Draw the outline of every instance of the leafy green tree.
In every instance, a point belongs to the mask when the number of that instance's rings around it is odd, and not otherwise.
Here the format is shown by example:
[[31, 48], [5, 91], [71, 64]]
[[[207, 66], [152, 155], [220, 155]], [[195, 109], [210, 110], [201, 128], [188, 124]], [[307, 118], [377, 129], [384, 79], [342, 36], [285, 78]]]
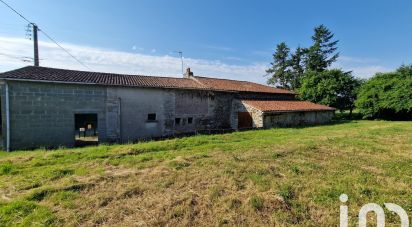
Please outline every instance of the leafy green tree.
[[412, 120], [412, 65], [407, 66], [403, 65], [394, 72], [384, 73], [378, 73], [367, 81], [364, 84], [361, 88], [358, 95], [358, 99], [356, 102], [356, 107], [359, 108], [361, 114], [366, 118], [372, 119], [376, 118], [394, 120]]
[[331, 64], [337, 60], [339, 53], [335, 53], [337, 49], [338, 40], [333, 41], [334, 34], [324, 25], [320, 25], [314, 29], [315, 34], [312, 37], [313, 45], [306, 50], [306, 55], [305, 62], [306, 70], [309, 71], [321, 72], [327, 69]]
[[275, 52], [273, 55], [273, 61], [270, 68], [266, 70], [266, 71], [270, 77], [267, 82], [268, 84], [273, 85], [279, 85], [284, 88], [289, 88], [289, 82], [291, 74], [290, 71], [289, 67], [290, 63], [289, 57], [290, 53], [290, 50], [286, 44], [287, 43], [281, 42], [283, 43], [278, 44]]
[[355, 102], [357, 98], [357, 95], [363, 82], [363, 80], [353, 77], [350, 72], [346, 72], [348, 73], [342, 74], [341, 73], [339, 78], [337, 78], [337, 83], [339, 83], [339, 89], [337, 93], [337, 101], [335, 105], [334, 103], [334, 107], [335, 107], [341, 111], [345, 110], [349, 110], [349, 118], [353, 117], [352, 116], [352, 113], [355, 108]]
[[289, 82], [290, 84], [290, 88], [293, 90], [300, 88], [301, 82], [304, 72], [304, 65], [303, 63], [305, 51], [303, 48], [300, 47], [299, 46], [291, 56], [290, 62], [291, 72], [291, 77]]
[[344, 72], [339, 69], [332, 69], [320, 72], [310, 71], [306, 72], [302, 80], [302, 85], [299, 91], [301, 99], [310, 101], [334, 107], [342, 111], [345, 110], [350, 110], [351, 113], [354, 108], [354, 104], [356, 97], [356, 93], [361, 83], [359, 79], [354, 78], [350, 72]]

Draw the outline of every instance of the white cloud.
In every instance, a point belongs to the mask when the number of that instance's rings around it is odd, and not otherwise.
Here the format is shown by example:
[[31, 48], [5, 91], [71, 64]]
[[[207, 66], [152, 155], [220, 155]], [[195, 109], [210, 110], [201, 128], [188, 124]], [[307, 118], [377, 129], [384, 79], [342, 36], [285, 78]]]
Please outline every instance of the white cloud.
[[373, 58], [365, 58], [345, 56], [340, 56], [337, 62], [332, 65], [332, 67], [337, 68], [341, 68], [346, 71], [352, 71], [355, 76], [363, 78], [368, 78], [379, 72], [386, 72], [394, 70], [383, 65], [381, 60]]
[[[62, 43], [67, 50], [94, 71], [131, 74], [169, 76], [181, 77], [181, 62], [180, 57], [167, 55], [160, 56], [156, 56], [145, 54], [125, 52], [101, 48]], [[201, 75], [221, 78], [225, 78], [252, 81], [264, 84], [266, 80], [263, 76], [267, 65], [262, 63], [258, 63], [246, 65], [239, 65], [229, 64], [219, 61], [189, 58], [185, 57], [184, 62], [185, 67], [190, 67], [195, 75]], [[5, 71], [29, 65], [18, 58], [25, 56], [32, 57], [32, 42], [28, 40], [20, 38], [0, 37], [0, 71]], [[41, 66], [70, 69], [87, 70], [54, 44], [50, 42], [39, 42], [40, 61]], [[15, 58], [10, 57], [19, 55]]]
[[[181, 60], [179, 56], [174, 55], [167, 55], [157, 56], [133, 52], [125, 52], [102, 48], [78, 45], [67, 43], [61, 43], [66, 49], [94, 71], [131, 74], [169, 76], [181, 77]], [[230, 64], [217, 60], [199, 59], [184, 57], [184, 67], [190, 67], [195, 75], [251, 81], [264, 84], [266, 82], [265, 71], [269, 62], [260, 62], [248, 64]], [[14, 69], [28, 65], [33, 63], [22, 62], [22, 57], [33, 57], [32, 46], [32, 41], [21, 38], [5, 37], [0, 37], [0, 72]], [[40, 65], [50, 67], [83, 70], [89, 70], [77, 62], [53, 43], [49, 42], [39, 42], [40, 56]], [[356, 58], [343, 56], [332, 66], [348, 71], [353, 71], [354, 75], [366, 78], [371, 76], [378, 72], [385, 72], [393, 70], [382, 65], [379, 60], [373, 59]], [[140, 47], [135, 46], [137, 50]]]
[[393, 69], [390, 69], [383, 66], [377, 65], [371, 65], [373, 66], [355, 67], [348, 67], [346, 68], [351, 68], [347, 70], [353, 71], [353, 75], [363, 78], [368, 78], [374, 75], [379, 72], [386, 72], [393, 71]]
[[221, 51], [225, 51], [227, 52], [234, 51], [234, 49], [230, 47], [223, 46], [211, 45], [207, 44], [209, 45], [203, 45], [204, 48], [216, 50]]

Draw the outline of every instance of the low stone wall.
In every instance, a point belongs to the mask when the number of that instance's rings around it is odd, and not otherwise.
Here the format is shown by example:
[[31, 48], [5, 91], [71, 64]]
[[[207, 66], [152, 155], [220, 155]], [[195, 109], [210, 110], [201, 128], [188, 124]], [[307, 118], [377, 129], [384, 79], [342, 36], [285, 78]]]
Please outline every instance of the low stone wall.
[[334, 115], [334, 111], [310, 111], [306, 112], [299, 112], [277, 113], [268, 113], [264, 115], [264, 128], [281, 127], [287, 127], [303, 125], [308, 125], [323, 124], [327, 123], [331, 121]]

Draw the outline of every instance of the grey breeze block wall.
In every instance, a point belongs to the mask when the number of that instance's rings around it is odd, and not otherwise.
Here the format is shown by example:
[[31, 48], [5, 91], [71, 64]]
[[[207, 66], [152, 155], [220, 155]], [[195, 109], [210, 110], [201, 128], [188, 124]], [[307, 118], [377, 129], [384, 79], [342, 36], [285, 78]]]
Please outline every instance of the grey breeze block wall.
[[[167, 99], [167, 91], [159, 89], [124, 87], [107, 87], [107, 98], [113, 105], [112, 112], [108, 111], [107, 126], [110, 136], [111, 140], [122, 142], [134, 141], [143, 138], [162, 136], [164, 129], [162, 122], [165, 120], [163, 116], [165, 99]], [[156, 113], [156, 121], [148, 121], [147, 116], [151, 113]], [[117, 133], [113, 134], [115, 130]]]
[[[194, 130], [216, 128], [228, 128], [230, 121], [232, 94], [222, 93], [215, 93], [210, 91], [142, 88], [128, 87], [111, 87], [94, 85], [35, 82], [9, 81], [11, 141], [11, 150], [41, 147], [74, 146], [75, 123], [74, 114], [79, 113], [92, 113], [98, 115], [98, 126], [99, 142], [126, 142], [140, 139], [163, 136], [168, 136], [181, 133], [193, 132]], [[5, 96], [4, 85], [0, 85], [2, 110], [2, 122], [5, 127]], [[150, 113], [156, 113], [157, 121], [148, 121], [146, 116]], [[180, 118], [180, 124], [175, 123], [175, 118]], [[188, 118], [192, 118], [193, 123], [189, 124]], [[3, 136], [7, 130], [3, 126]], [[3, 147], [6, 141], [3, 137]]]
[[[9, 81], [10, 119], [10, 145], [11, 149], [23, 149], [41, 147], [74, 146], [74, 114], [79, 113], [94, 113], [98, 114], [98, 128], [99, 138], [104, 141], [105, 139], [105, 118], [106, 88], [99, 86], [78, 85], [70, 84], [44, 83], [23, 82]], [[3, 84], [1, 93], [3, 131], [5, 133], [5, 93]]]

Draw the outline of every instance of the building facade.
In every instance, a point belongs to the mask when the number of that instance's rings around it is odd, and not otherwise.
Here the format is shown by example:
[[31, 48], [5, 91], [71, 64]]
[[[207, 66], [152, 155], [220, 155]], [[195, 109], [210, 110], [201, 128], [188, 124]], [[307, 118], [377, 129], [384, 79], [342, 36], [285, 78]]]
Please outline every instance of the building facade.
[[219, 79], [195, 76], [189, 70], [184, 78], [139, 76], [89, 72], [30, 66], [0, 74], [1, 114], [1, 137], [4, 150], [31, 149], [41, 147], [73, 146], [91, 143], [130, 142], [138, 140], [192, 133], [200, 130], [231, 129], [260, 127], [264, 128], [326, 123], [331, 120], [334, 113], [333, 108], [308, 102], [297, 101], [293, 92], [249, 82]]

